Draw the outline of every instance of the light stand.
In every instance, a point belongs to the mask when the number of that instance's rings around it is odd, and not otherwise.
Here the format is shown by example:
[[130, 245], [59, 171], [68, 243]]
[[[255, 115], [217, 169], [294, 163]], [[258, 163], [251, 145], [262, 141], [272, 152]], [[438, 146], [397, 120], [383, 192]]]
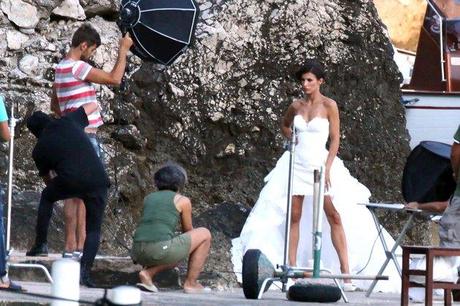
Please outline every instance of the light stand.
[[321, 166], [320, 170], [314, 169], [314, 180], [313, 205], [313, 227], [312, 231], [313, 235], [313, 258], [314, 262], [313, 271], [313, 278], [319, 278], [320, 272], [321, 255], [322, 243], [322, 221], [324, 202], [325, 173], [324, 166]]
[[[291, 130], [292, 131], [291, 138], [289, 144], [289, 149], [290, 153], [289, 158], [289, 166], [287, 198], [287, 207], [285, 225], [284, 255], [283, 262], [283, 270], [288, 267], [289, 253], [289, 245], [291, 221], [292, 196], [293, 186], [294, 166], [295, 158], [296, 136], [296, 129], [293, 123]], [[282, 280], [282, 291], [286, 292], [287, 277]]]
[[8, 256], [7, 267], [30, 268], [37, 268], [43, 270], [46, 276], [50, 283], [53, 283], [53, 280], [48, 270], [45, 266], [41, 264], [25, 263], [9, 263], [9, 256], [11, 253], [10, 243], [11, 235], [11, 221], [12, 199], [13, 175], [14, 138], [15, 134], [16, 119], [14, 116], [14, 105], [12, 102], [11, 107], [11, 112], [9, 124], [10, 135], [9, 148], [9, 157], [8, 178], [7, 201], [7, 223], [6, 244], [6, 248]]
[[12, 102], [11, 109], [11, 117], [9, 123], [10, 138], [9, 145], [9, 157], [8, 161], [9, 163], [8, 170], [7, 205], [7, 222], [6, 245], [6, 249], [9, 254], [10, 244], [11, 214], [12, 192], [12, 183], [13, 165], [14, 145], [14, 141], [16, 121], [14, 117], [14, 106]]

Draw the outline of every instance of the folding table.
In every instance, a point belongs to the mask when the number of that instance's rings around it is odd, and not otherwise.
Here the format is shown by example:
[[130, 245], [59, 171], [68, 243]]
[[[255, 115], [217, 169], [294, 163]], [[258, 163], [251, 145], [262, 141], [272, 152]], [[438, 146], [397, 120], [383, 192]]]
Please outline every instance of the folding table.
[[[396, 251], [400, 245], [406, 234], [413, 226], [415, 218], [419, 216], [426, 217], [432, 221], [439, 220], [440, 214], [433, 212], [424, 211], [419, 209], [411, 209], [407, 208], [402, 204], [367, 203], [360, 203], [360, 205], [365, 205], [371, 213], [383, 248], [385, 252], [386, 258], [379, 271], [377, 276], [381, 276], [391, 260], [394, 264], [400, 276], [402, 276], [402, 272], [401, 267], [396, 257]], [[381, 209], [406, 212], [409, 216], [396, 240], [390, 250], [385, 240], [381, 229], [383, 228], [376, 214], [376, 210]], [[366, 293], [366, 297], [369, 297], [373, 290], [378, 280], [376, 278], [372, 283]]]

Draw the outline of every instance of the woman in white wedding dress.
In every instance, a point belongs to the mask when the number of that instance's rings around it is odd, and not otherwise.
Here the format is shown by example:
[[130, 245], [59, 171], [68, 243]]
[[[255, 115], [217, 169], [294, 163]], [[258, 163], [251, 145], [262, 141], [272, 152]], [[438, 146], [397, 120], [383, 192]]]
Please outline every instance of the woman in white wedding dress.
[[[368, 202], [370, 191], [351, 176], [341, 160], [336, 156], [339, 147], [340, 133], [339, 113], [336, 102], [320, 93], [320, 87], [324, 80], [323, 67], [316, 61], [309, 61], [295, 74], [305, 94], [305, 98], [294, 101], [289, 107], [283, 119], [282, 132], [285, 137], [290, 138], [292, 124], [296, 128], [297, 140], [295, 155], [291, 223], [291, 233], [289, 243], [289, 266], [307, 266], [308, 260], [312, 258], [312, 214], [313, 170], [325, 165], [325, 185], [324, 211], [326, 216], [323, 225], [321, 261], [323, 267], [337, 273], [359, 273], [363, 275], [376, 275], [386, 257], [371, 215], [365, 206], [356, 204]], [[260, 249], [274, 265], [283, 263], [288, 174], [289, 164], [289, 154], [287, 150], [278, 161], [275, 167], [265, 178], [266, 183], [238, 238], [232, 240], [232, 260], [237, 277], [241, 278], [242, 255], [249, 249]], [[401, 282], [398, 272], [390, 262], [384, 274], [390, 277], [390, 281], [378, 281], [375, 291], [399, 292]], [[369, 287], [370, 281], [353, 281], [346, 279], [344, 283], [344, 289], [349, 292], [355, 290], [355, 285], [362, 289]], [[391, 247], [394, 242], [390, 235], [383, 229], [387, 244]], [[329, 138], [329, 151], [325, 148]]]

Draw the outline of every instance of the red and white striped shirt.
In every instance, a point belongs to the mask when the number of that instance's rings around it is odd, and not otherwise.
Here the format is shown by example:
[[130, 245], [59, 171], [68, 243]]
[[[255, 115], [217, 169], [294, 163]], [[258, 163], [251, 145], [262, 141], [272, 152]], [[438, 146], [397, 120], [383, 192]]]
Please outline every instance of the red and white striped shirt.
[[[94, 86], [89, 82], [85, 80], [92, 66], [81, 60], [77, 61], [70, 59], [64, 59], [55, 67], [55, 80], [54, 84], [60, 109], [63, 115], [76, 110], [81, 106], [85, 104], [94, 102], [98, 104], [96, 97], [96, 92]], [[96, 128], [102, 125], [103, 121], [98, 108], [92, 113], [88, 115], [89, 128]]]

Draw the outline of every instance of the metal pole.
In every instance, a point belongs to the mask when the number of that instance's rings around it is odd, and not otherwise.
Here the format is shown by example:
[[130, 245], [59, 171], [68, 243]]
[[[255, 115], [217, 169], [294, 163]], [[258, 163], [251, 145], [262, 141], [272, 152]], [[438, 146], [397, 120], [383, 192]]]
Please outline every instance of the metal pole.
[[312, 216], [313, 220], [312, 223], [312, 251], [313, 267], [313, 271], [315, 271], [314, 275], [316, 276], [319, 272], [317, 267], [315, 265], [315, 254], [317, 234], [318, 222], [318, 212], [319, 200], [318, 202], [319, 196], [319, 188], [320, 174], [318, 169], [313, 170], [313, 191], [312, 208], [313, 212]]
[[[316, 278], [313, 274], [313, 278], [337, 279], [346, 279], [367, 280], [388, 280], [389, 278], [388, 276], [380, 275], [365, 275], [345, 274], [335, 274], [323, 273], [319, 273], [317, 277]], [[312, 277], [307, 274], [303, 274], [305, 278], [310, 277]]]
[[[292, 191], [294, 168], [295, 155], [296, 137], [296, 131], [294, 125], [291, 128], [292, 132], [289, 147], [290, 152], [289, 161], [288, 185], [287, 198], [287, 207], [285, 225], [285, 232], [284, 251], [284, 255], [283, 264], [285, 268], [288, 264], [289, 250], [290, 231], [291, 221], [291, 217], [292, 195]], [[282, 289], [284, 292], [286, 289], [286, 283], [283, 282]]]
[[314, 261], [313, 270], [313, 278], [320, 278], [321, 251], [322, 245], [322, 212], [324, 204], [324, 189], [325, 173], [323, 165], [319, 170], [314, 170], [314, 189], [313, 204], [315, 215], [313, 216], [314, 220], [313, 223], [315, 226], [313, 233], [313, 257]]
[[11, 107], [11, 112], [9, 126], [10, 133], [9, 152], [9, 156], [8, 179], [7, 202], [7, 224], [6, 245], [6, 249], [8, 253], [10, 251], [11, 223], [11, 214], [12, 200], [13, 168], [13, 164], [14, 142], [16, 120], [14, 117], [14, 105], [12, 102]]
[[444, 48], [443, 43], [444, 45], [443, 36], [443, 20], [441, 16], [439, 17], [440, 21], [440, 55], [441, 73], [441, 79], [442, 81], [446, 81], [444, 63], [445, 63], [444, 56]]
[[[15, 127], [16, 123], [16, 119], [14, 116], [14, 105], [12, 102], [11, 107], [11, 112], [9, 126], [10, 134], [9, 151], [9, 155], [8, 180], [7, 203], [8, 208], [7, 211], [7, 224], [6, 245], [6, 249], [8, 255], [11, 251], [10, 245], [11, 235], [11, 221], [12, 199], [13, 175], [14, 147]], [[7, 262], [7, 267], [32, 268], [37, 268], [42, 270], [45, 274], [48, 280], [52, 283], [53, 282], [52, 278], [47, 269], [44, 265], [40, 264], [28, 263], [13, 263]]]
[[440, 33], [439, 32], [440, 44], [440, 54], [441, 74], [441, 81], [446, 81], [445, 75], [444, 62], [445, 64], [444, 55], [444, 48], [443, 43], [444, 45], [443, 34], [443, 18], [442, 16], [431, 2], [428, 0], [427, 3], [435, 13], [439, 19]]
[[312, 209], [313, 212], [312, 217], [313, 218], [312, 225], [312, 242], [313, 240], [312, 247], [312, 257], [314, 260], [314, 252], [315, 248], [314, 246], [315, 238], [315, 234], [317, 229], [318, 219], [318, 206], [319, 180], [319, 176], [320, 176], [319, 172], [316, 168], [313, 173], [313, 188]]
[[[314, 277], [312, 269], [308, 268], [296, 268], [289, 272], [291, 273], [287, 277], [296, 278], [315, 278], [338, 279], [346, 279], [369, 280], [388, 280], [390, 277], [383, 275], [367, 275], [345, 274], [332, 274], [331, 270], [325, 269], [320, 269], [320, 273], [319, 273], [318, 277]], [[284, 277], [284, 271], [274, 271], [274, 277]]]

